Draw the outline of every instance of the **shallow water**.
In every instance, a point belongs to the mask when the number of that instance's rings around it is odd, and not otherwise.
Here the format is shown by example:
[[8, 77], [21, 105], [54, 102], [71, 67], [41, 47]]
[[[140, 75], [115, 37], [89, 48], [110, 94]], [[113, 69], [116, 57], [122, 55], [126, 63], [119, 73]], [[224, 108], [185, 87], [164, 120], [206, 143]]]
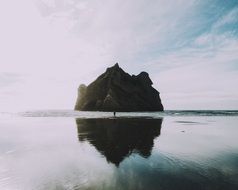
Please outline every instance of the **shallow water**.
[[116, 118], [112, 117], [112, 113], [61, 111], [56, 110], [52, 111], [36, 111], [17, 113], [0, 113], [0, 190], [30, 190], [97, 189], [163, 189], [167, 190], [174, 189], [238, 189], [238, 117], [237, 111], [174, 111], [146, 113], [118, 113]]

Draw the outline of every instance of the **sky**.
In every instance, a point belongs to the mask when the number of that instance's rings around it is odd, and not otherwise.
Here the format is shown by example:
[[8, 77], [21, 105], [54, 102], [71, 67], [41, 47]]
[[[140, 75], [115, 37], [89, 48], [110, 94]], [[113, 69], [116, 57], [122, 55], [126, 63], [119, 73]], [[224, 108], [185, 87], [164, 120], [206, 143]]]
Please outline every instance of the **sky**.
[[127, 72], [131, 74], [138, 74], [142, 71], [148, 72], [153, 82], [153, 87], [159, 91], [165, 109], [238, 109], [238, 0], [129, 0], [125, 1], [115, 0], [33, 0], [1, 0], [0, 6], [0, 111], [15, 111], [41, 109], [73, 109], [76, 99], [78, 86], [83, 83], [87, 85], [108, 68], [117, 62]]

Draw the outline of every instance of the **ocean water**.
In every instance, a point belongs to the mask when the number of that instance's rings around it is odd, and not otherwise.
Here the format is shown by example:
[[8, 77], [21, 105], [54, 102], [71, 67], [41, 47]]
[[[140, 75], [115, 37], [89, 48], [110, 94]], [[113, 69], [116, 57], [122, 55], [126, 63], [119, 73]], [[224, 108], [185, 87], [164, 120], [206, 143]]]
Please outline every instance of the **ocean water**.
[[87, 189], [112, 190], [175, 190], [224, 190], [238, 190], [238, 111], [176, 111], [133, 113], [119, 113], [113, 118], [113, 113], [105, 112], [78, 112], [67, 110], [44, 110], [42, 111], [32, 111], [17, 113], [0, 113], [0, 190], [82, 190]]

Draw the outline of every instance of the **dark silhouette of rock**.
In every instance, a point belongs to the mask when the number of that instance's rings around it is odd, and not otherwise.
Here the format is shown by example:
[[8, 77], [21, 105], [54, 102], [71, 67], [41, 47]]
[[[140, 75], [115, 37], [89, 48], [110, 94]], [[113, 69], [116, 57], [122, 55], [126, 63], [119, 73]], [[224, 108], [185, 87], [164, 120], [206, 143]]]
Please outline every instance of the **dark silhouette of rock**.
[[122, 162], [124, 158], [129, 157], [133, 153], [139, 154], [141, 156], [147, 158], [151, 155], [151, 153], [154, 143], [154, 139], [160, 135], [162, 119], [135, 118], [116, 118], [116, 119], [101, 118], [99, 119], [76, 119], [76, 121], [78, 132], [78, 137], [79, 141], [87, 141], [91, 144], [103, 155], [104, 155], [108, 162], [110, 162], [118, 166]]
[[115, 64], [113, 67], [107, 68], [106, 72], [101, 75], [93, 82], [86, 87], [85, 85], [80, 85], [78, 91], [78, 96], [77, 101], [75, 106], [75, 110], [90, 111], [163, 111], [163, 106], [158, 91], [152, 87], [152, 82], [147, 72], [141, 72], [138, 76], [132, 75], [132, 76], [125, 72], [120, 68], [118, 64]]

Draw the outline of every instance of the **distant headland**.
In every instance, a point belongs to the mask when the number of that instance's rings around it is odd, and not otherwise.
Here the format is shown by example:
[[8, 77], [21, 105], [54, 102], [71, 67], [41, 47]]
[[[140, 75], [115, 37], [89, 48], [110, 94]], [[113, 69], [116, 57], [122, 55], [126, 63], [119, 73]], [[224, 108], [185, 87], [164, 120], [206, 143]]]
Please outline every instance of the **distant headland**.
[[75, 110], [90, 111], [107, 111], [128, 112], [151, 111], [162, 111], [164, 110], [163, 106], [161, 102], [160, 96], [158, 91], [152, 87], [152, 82], [150, 78], [148, 73], [142, 72], [136, 76], [134, 75], [131, 76], [118, 66], [118, 62], [115, 65], [109, 68], [94, 81], [87, 86], [83, 84], [80, 85], [78, 89], [78, 95], [75, 107]]

